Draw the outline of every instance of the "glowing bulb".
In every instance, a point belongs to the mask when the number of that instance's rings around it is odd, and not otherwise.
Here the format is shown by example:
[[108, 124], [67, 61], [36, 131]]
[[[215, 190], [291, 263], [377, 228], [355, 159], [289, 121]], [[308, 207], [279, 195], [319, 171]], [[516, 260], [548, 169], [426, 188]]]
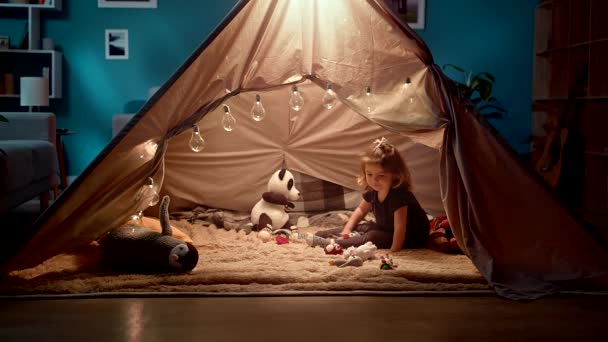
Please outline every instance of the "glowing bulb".
[[158, 147], [158, 146], [154, 141], [150, 140], [143, 145], [142, 153], [138, 157], [142, 159], [146, 157], [150, 158], [154, 156]]
[[364, 107], [366, 111], [369, 115], [371, 113], [375, 110], [376, 104], [376, 102], [374, 96], [371, 91], [371, 87], [367, 85], [363, 101]]
[[228, 105], [224, 105], [224, 114], [222, 120], [223, 129], [229, 132], [233, 130], [236, 124], [236, 120], [232, 115], [230, 111], [230, 109]]
[[292, 84], [292, 89], [290, 97], [289, 102], [290, 107], [295, 111], [299, 111], [302, 107], [304, 103], [304, 99], [303, 98], [298, 90], [297, 86], [294, 84], [293, 86]]
[[256, 94], [256, 101], [253, 106], [251, 110], [251, 114], [252, 118], [256, 121], [261, 121], [265, 118], [266, 112], [261, 102], [261, 98], [259, 94]]
[[404, 85], [404, 89], [408, 89], [411, 85], [411, 81], [410, 77], [407, 77], [405, 82]]
[[189, 146], [193, 152], [199, 152], [204, 149], [205, 145], [205, 142], [200, 133], [199, 127], [197, 125], [193, 125], [192, 128], [192, 134], [191, 138], [189, 142]]
[[152, 206], [156, 205], [159, 201], [159, 196], [155, 189], [154, 188], [154, 182], [152, 178], [148, 177], [144, 192], [145, 195], [144, 200], [147, 201], [149, 206]]
[[326, 109], [330, 109], [334, 107], [337, 99], [335, 92], [332, 90], [332, 86], [330, 82], [327, 85], [327, 89], [322, 99], [323, 105]]
[[143, 215], [143, 211], [139, 210], [137, 213], [130, 216], [129, 221], [134, 221], [135, 224], [139, 225], [143, 225], [142, 217]]

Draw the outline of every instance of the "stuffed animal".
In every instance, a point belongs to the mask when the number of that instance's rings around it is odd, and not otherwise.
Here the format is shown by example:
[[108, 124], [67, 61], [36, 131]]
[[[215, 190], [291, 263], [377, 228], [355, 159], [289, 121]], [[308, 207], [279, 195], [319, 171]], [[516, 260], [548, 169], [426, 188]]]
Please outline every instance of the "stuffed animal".
[[273, 234], [281, 234], [285, 232], [289, 232], [289, 229], [282, 229], [287, 225], [289, 218], [286, 210], [294, 208], [294, 204], [288, 201], [293, 200], [297, 200], [300, 196], [300, 192], [295, 186], [295, 181], [292, 173], [285, 169], [280, 169], [274, 173], [268, 181], [267, 192], [264, 192], [261, 199], [256, 203], [251, 212], [251, 220], [253, 224], [252, 231], [260, 231], [258, 236], [264, 241], [268, 241]]
[[375, 259], [375, 252], [377, 251], [377, 247], [370, 240], [364, 244], [357, 247], [352, 246], [347, 248], [342, 255], [347, 259], [352, 256], [356, 256], [360, 257], [364, 261], [370, 259]]
[[184, 272], [192, 270], [198, 262], [198, 251], [191, 243], [180, 240], [172, 236], [172, 229], [169, 222], [168, 208], [169, 204], [169, 197], [165, 196], [162, 200], [160, 207], [160, 221], [162, 234], [141, 226], [126, 224], [112, 230], [99, 242], [101, 249], [101, 262], [113, 269], [145, 273], [168, 272]]

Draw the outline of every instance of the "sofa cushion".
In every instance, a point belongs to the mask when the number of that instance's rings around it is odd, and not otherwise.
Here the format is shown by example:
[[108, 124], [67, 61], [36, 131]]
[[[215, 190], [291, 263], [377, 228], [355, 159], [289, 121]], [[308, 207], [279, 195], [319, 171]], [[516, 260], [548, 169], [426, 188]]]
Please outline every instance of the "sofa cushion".
[[55, 173], [56, 151], [55, 147], [51, 142], [42, 140], [0, 140], [0, 188], [3, 193], [8, 192], [21, 187], [45, 178], [52, 177], [56, 177]]

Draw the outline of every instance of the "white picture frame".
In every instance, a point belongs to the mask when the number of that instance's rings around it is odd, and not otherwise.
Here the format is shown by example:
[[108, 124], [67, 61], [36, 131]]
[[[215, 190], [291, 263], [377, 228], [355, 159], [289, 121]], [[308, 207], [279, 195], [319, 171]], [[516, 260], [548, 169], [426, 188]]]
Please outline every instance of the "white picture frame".
[[98, 8], [157, 8], [157, 0], [98, 0]]
[[111, 60], [125, 60], [129, 58], [129, 48], [128, 29], [105, 29], [105, 58]]
[[425, 16], [426, 0], [384, 0], [385, 4], [404, 22], [412, 29], [417, 29], [421, 30], [425, 28]]

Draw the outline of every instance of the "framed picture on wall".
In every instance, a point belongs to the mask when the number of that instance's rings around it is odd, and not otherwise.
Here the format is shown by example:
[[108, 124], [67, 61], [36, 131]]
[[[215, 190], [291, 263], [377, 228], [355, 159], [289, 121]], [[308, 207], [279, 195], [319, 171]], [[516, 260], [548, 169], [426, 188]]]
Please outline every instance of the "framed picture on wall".
[[404, 22], [408, 24], [411, 28], [416, 29], [425, 29], [425, 0], [383, 0], [394, 13]]
[[105, 29], [105, 55], [106, 59], [129, 59], [129, 51], [128, 30], [124, 29]]
[[157, 0], [98, 0], [98, 7], [101, 8], [157, 8]]

